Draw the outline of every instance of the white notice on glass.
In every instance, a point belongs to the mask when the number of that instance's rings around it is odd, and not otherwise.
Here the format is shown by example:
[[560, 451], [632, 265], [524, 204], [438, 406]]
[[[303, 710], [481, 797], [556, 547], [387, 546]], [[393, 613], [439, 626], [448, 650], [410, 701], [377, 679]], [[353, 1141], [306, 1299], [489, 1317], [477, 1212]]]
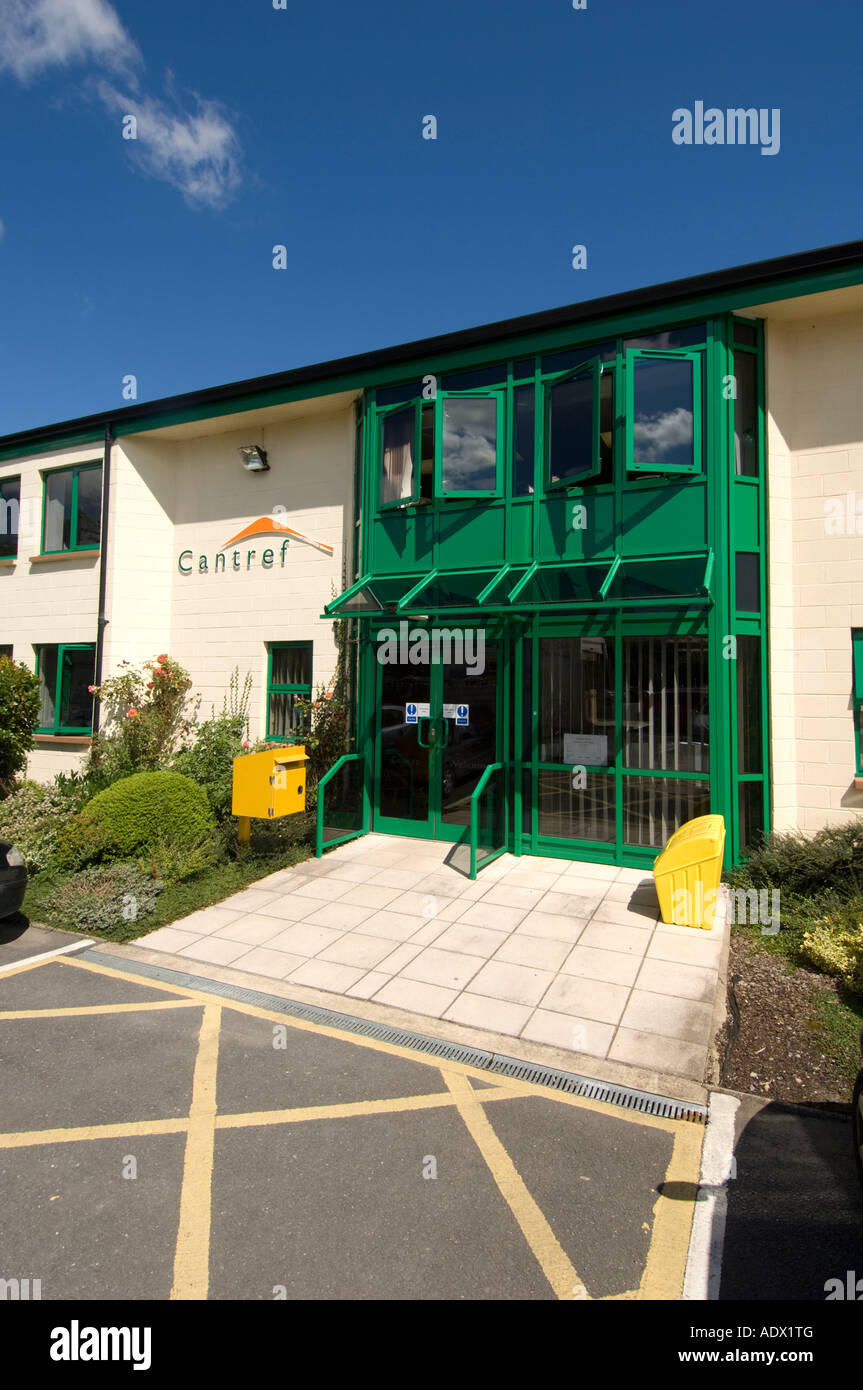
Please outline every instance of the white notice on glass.
[[564, 740], [563, 762], [579, 766], [608, 766], [608, 740], [606, 735], [588, 735], [564, 733]]

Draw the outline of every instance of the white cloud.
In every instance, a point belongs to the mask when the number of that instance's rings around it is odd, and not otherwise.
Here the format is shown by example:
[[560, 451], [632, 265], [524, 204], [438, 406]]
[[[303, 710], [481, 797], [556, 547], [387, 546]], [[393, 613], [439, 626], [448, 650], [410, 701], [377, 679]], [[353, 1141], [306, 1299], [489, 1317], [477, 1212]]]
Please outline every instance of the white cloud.
[[133, 115], [137, 123], [137, 139], [124, 142], [130, 154], [145, 172], [177, 188], [188, 203], [219, 207], [228, 202], [240, 183], [240, 144], [234, 129], [220, 105], [194, 95], [196, 110], [190, 113], [173, 109], [166, 103], [150, 97], [137, 98], [124, 95], [107, 83], [100, 81], [98, 88], [101, 99], [118, 117]]
[[141, 58], [137, 47], [125, 30], [116, 12], [106, 0], [0, 0], [0, 69], [7, 68], [22, 82], [26, 82], [49, 67], [83, 62], [96, 62], [116, 69], [128, 66]]
[[693, 414], [681, 406], [667, 412], [643, 416], [634, 423], [633, 431], [639, 462], [662, 462], [674, 450], [682, 446], [691, 447], [693, 436]]
[[[228, 116], [219, 103], [193, 95], [194, 110], [185, 110], [172, 94], [170, 73], [168, 79], [170, 102], [142, 94], [137, 72], [143, 65], [141, 53], [108, 0], [0, 0], [0, 71], [7, 70], [24, 84], [50, 67], [76, 63], [100, 70], [95, 89], [112, 116], [134, 115], [137, 120], [137, 140], [122, 143], [141, 171], [178, 189], [189, 204], [220, 207], [230, 200], [240, 183], [240, 142]], [[105, 69], [120, 74], [125, 93], [104, 79]]]

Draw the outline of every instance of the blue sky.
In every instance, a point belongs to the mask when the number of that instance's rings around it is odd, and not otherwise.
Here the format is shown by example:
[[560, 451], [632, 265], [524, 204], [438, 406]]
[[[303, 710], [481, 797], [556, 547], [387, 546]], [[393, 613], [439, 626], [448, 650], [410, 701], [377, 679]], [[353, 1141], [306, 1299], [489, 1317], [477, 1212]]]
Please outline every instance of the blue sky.
[[[833, 0], [828, 11], [799, 0], [729, 0], [722, 6], [594, 0], [576, 12], [570, 0], [373, 0], [372, 4], [253, 0], [0, 0], [0, 435], [123, 405], [122, 378], [136, 375], [139, 401], [280, 370], [657, 282], [862, 237], [860, 147], [863, 14], [856, 0]], [[674, 144], [672, 112], [703, 100], [706, 106], [780, 109], [780, 152], [762, 156], [760, 146]], [[587, 246], [587, 269], [572, 269], [571, 246]], [[437, 117], [437, 140], [421, 138], [425, 115]], [[121, 137], [126, 115], [138, 120], [138, 140]], [[287, 246], [287, 269], [272, 269], [276, 244]]]

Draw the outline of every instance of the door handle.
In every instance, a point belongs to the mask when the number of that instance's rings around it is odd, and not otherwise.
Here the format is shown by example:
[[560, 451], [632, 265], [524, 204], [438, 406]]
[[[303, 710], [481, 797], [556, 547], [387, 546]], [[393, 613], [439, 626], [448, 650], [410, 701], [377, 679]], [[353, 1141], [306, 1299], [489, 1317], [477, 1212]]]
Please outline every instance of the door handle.
[[[436, 740], [436, 735], [434, 722], [429, 716], [419, 718], [417, 732], [417, 738], [419, 746], [426, 749], [430, 749], [434, 744]], [[422, 728], [424, 723], [428, 724], [428, 736], [429, 742], [424, 741], [422, 735]]]

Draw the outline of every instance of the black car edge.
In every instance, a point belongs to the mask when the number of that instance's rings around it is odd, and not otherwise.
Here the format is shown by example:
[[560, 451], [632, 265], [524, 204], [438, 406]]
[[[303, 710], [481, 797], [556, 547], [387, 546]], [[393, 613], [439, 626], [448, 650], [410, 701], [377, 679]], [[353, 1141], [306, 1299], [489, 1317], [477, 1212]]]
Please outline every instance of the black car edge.
[[[863, 1067], [857, 1074], [852, 1101], [852, 1131], [854, 1151], [858, 1176], [863, 1185]], [[863, 1057], [863, 1028], [861, 1028], [859, 1041], [861, 1053]]]
[[27, 885], [27, 870], [22, 856], [12, 843], [0, 839], [0, 921], [19, 912], [23, 901]]

